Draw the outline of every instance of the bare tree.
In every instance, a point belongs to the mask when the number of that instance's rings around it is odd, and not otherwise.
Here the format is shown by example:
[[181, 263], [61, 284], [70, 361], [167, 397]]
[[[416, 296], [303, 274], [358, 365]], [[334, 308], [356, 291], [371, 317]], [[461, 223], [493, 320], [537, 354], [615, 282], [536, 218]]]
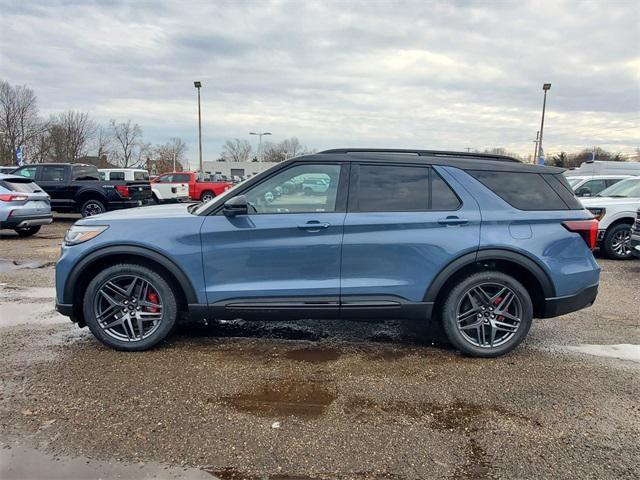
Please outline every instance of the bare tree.
[[30, 144], [46, 128], [38, 115], [37, 100], [33, 90], [25, 86], [11, 86], [7, 81], [0, 81], [0, 129], [3, 133], [1, 137], [3, 146], [2, 153], [2, 163], [11, 164], [15, 163], [16, 148]]
[[113, 138], [110, 131], [106, 128], [102, 126], [99, 126], [96, 132], [93, 148], [95, 152], [97, 157], [101, 159], [105, 159], [109, 157], [111, 153], [113, 146]]
[[145, 143], [142, 138], [143, 133], [141, 127], [137, 124], [132, 124], [130, 119], [126, 122], [116, 123], [115, 120], [110, 120], [110, 127], [111, 133], [113, 140], [114, 148], [111, 153], [111, 157], [114, 162], [125, 168], [140, 165], [145, 162], [145, 155], [150, 151], [150, 145]]
[[226, 161], [237, 162], [248, 162], [251, 155], [252, 148], [250, 143], [246, 140], [241, 140], [237, 138], [233, 140], [227, 140], [223, 146], [223, 150], [221, 154], [222, 158]]
[[94, 121], [90, 118], [88, 113], [79, 112], [70, 110], [56, 115], [51, 118], [49, 128], [49, 133], [53, 149], [52, 154], [52, 160], [59, 162], [75, 162], [82, 156], [86, 155], [90, 144], [96, 133], [97, 127]]
[[187, 147], [186, 143], [180, 137], [172, 137], [170, 141], [162, 145], [158, 145], [154, 148], [153, 163], [153, 167], [154, 173], [162, 173], [172, 171], [174, 171], [174, 159], [175, 161], [175, 171], [183, 171], [183, 164]]
[[279, 143], [275, 143], [267, 142], [263, 144], [263, 161], [268, 162], [278, 162], [297, 156], [307, 153], [309, 153], [309, 151], [306, 147], [302, 145], [296, 137], [292, 137]]

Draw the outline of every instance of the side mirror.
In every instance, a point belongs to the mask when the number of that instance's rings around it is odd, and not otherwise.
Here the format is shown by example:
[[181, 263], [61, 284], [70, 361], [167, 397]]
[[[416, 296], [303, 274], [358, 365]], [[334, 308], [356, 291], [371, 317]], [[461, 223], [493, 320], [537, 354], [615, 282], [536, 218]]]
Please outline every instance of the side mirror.
[[225, 202], [223, 208], [223, 214], [228, 217], [234, 217], [238, 215], [246, 215], [248, 212], [248, 206], [246, 198], [244, 195], [239, 195], [232, 198]]
[[591, 192], [589, 188], [585, 187], [581, 188], [580, 188], [577, 193], [577, 196], [582, 197], [587, 197], [591, 196]]

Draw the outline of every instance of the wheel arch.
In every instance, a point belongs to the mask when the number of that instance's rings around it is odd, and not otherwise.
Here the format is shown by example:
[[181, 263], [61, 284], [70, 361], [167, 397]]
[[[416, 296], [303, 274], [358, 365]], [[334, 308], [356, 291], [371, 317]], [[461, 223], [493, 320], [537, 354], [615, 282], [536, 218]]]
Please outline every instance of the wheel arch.
[[454, 284], [463, 276], [479, 271], [493, 269], [512, 275], [523, 284], [531, 296], [534, 308], [534, 316], [541, 316], [544, 311], [546, 298], [551, 298], [555, 296], [555, 288], [549, 276], [537, 262], [524, 254], [515, 251], [504, 249], [487, 249], [466, 254], [452, 261], [438, 273], [425, 293], [424, 301], [432, 304], [436, 310], [442, 305], [445, 296]]
[[163, 254], [149, 248], [129, 245], [119, 245], [106, 247], [95, 251], [84, 257], [71, 271], [66, 280], [63, 292], [63, 303], [73, 304], [81, 324], [82, 306], [82, 298], [93, 273], [107, 266], [125, 262], [141, 264], [158, 270], [166, 276], [168, 281], [176, 288], [179, 304], [183, 308], [188, 308], [188, 304], [198, 304], [197, 297], [191, 281], [181, 268]]

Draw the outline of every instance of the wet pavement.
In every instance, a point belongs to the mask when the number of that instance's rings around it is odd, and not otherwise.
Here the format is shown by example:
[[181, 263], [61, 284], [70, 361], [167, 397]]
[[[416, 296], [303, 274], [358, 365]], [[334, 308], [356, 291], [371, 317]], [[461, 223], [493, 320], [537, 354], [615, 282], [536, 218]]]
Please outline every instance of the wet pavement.
[[[635, 357], [640, 341], [640, 263], [599, 260], [603, 268], [601, 292], [595, 307], [560, 318], [536, 321], [525, 343], [509, 356], [487, 360], [464, 358], [442, 343], [436, 331], [418, 336], [418, 327], [391, 320], [377, 323], [350, 323], [337, 321], [263, 322], [225, 321], [206, 326], [182, 326], [162, 347], [143, 353], [120, 353], [103, 348], [89, 333], [50, 313], [53, 282], [51, 267], [0, 272], [0, 348], [4, 355], [0, 368], [0, 435], [2, 478], [54, 478], [57, 474], [89, 479], [85, 465], [93, 476], [131, 478], [305, 479], [410, 479], [433, 478], [468, 479], [499, 478], [637, 478], [640, 474], [640, 365]], [[46, 241], [43, 254], [34, 247], [26, 256], [14, 249], [5, 257], [4, 236], [0, 258], [24, 261], [51, 261], [48, 247], [60, 239], [32, 239], [36, 246]], [[33, 466], [29, 472], [16, 469], [22, 465]]]

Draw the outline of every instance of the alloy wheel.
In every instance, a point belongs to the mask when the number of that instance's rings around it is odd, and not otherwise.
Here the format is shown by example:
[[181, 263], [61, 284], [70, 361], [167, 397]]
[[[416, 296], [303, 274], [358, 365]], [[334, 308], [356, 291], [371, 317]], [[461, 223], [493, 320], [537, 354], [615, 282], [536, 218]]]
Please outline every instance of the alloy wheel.
[[523, 309], [521, 301], [512, 289], [503, 284], [492, 282], [486, 282], [470, 288], [462, 297], [457, 306], [456, 315], [456, 323], [458, 330], [465, 340], [473, 345], [483, 348], [493, 348], [504, 344], [516, 335], [522, 321]]
[[95, 297], [93, 306], [94, 314], [98, 324], [106, 334], [117, 340], [129, 342], [141, 341], [154, 333], [160, 325], [163, 315], [163, 302], [158, 290], [150, 281], [134, 275], [121, 275], [112, 278], [102, 284]]
[[622, 230], [617, 232], [616, 232], [612, 239], [611, 248], [616, 255], [620, 257], [625, 257], [630, 256], [631, 252], [630, 245], [630, 230]]
[[86, 205], [85, 204], [84, 210], [85, 216], [92, 216], [97, 215], [103, 213], [103, 209], [101, 205], [95, 202], [91, 202]]

